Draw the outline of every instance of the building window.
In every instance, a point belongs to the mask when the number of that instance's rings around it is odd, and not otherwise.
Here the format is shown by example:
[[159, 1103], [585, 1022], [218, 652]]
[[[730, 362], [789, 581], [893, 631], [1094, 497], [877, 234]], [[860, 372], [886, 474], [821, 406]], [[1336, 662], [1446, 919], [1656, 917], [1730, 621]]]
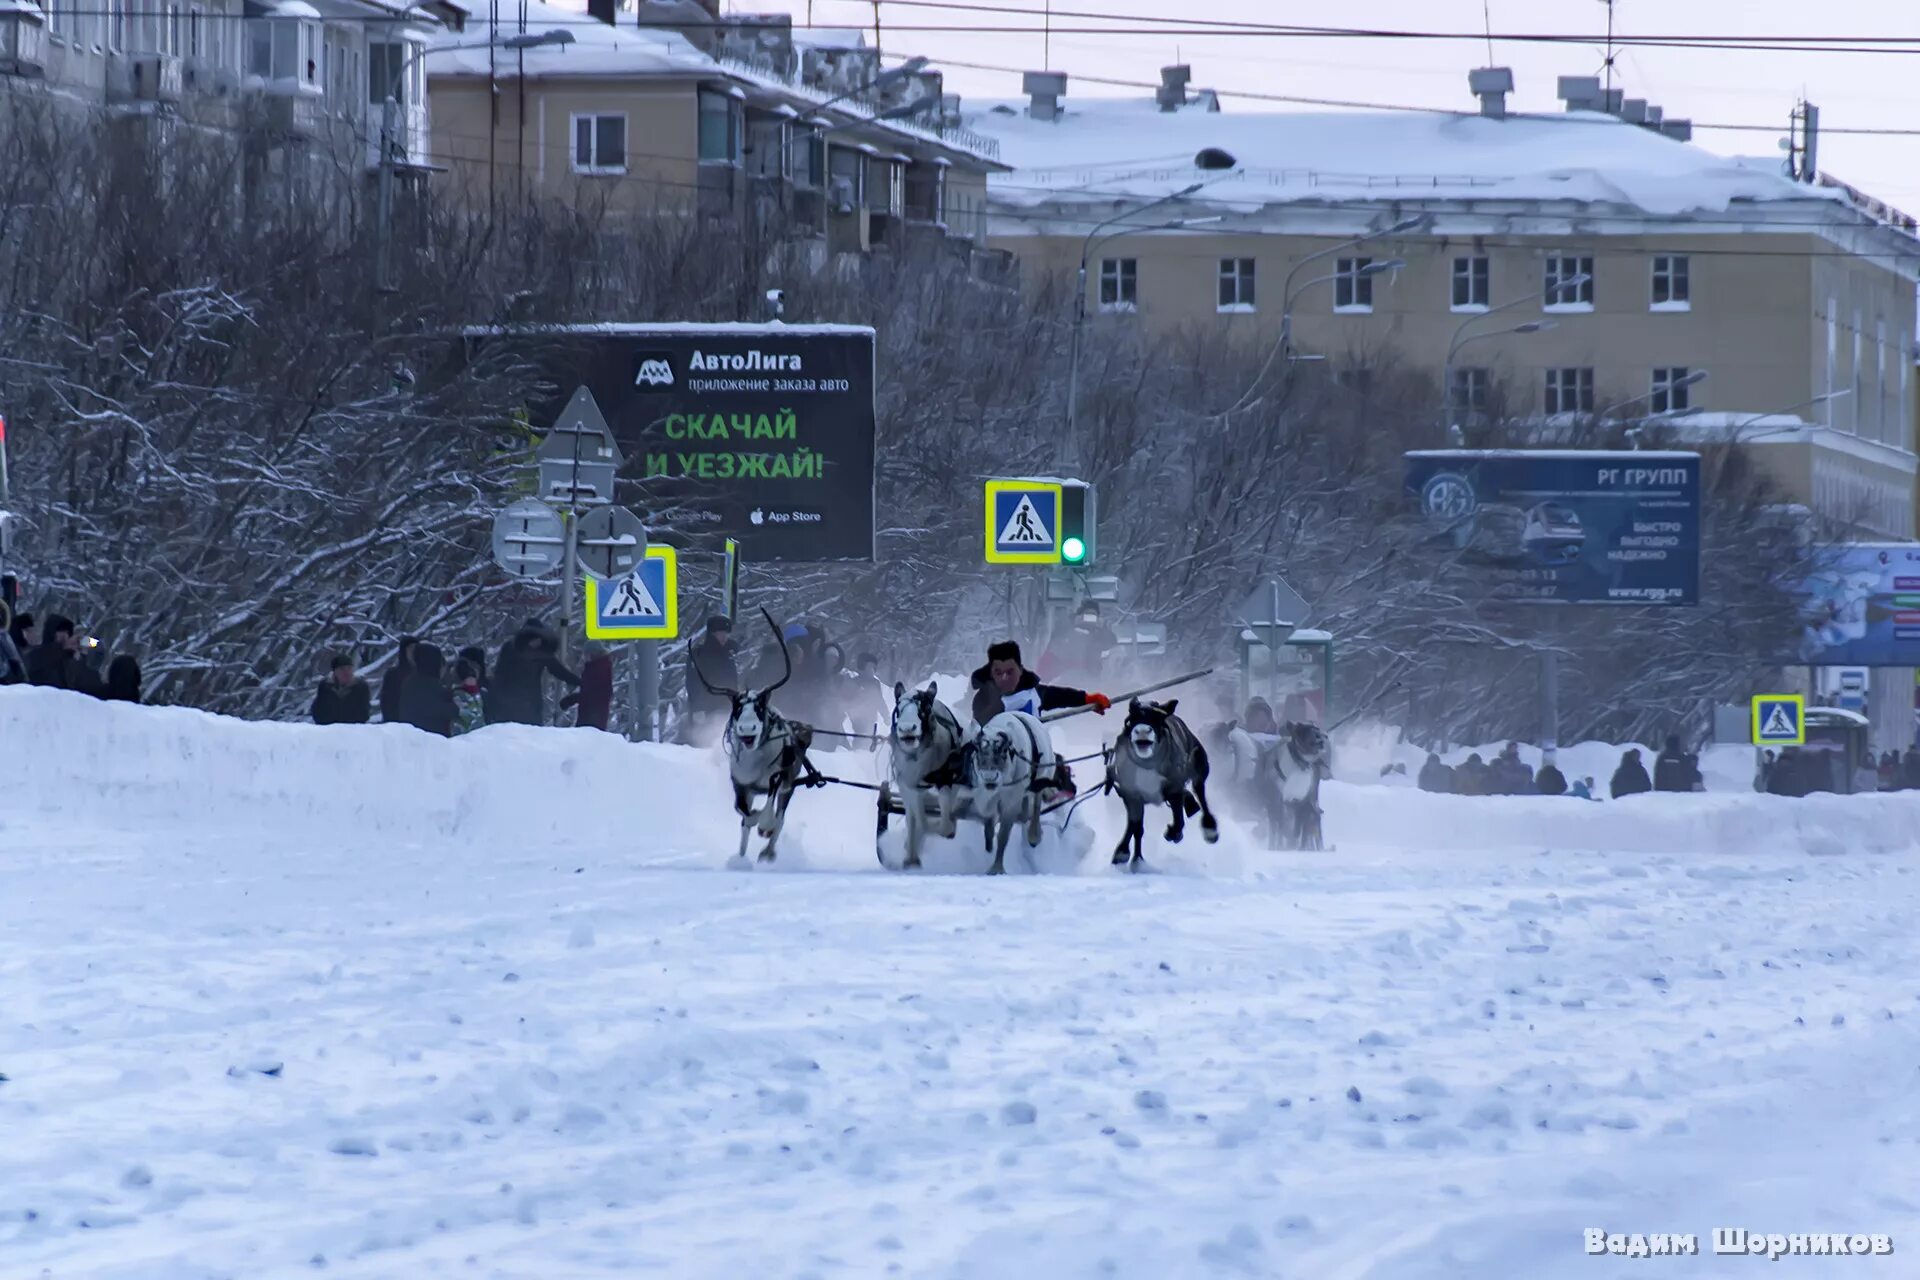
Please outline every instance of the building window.
[[1490, 401], [1490, 374], [1488, 369], [1479, 367], [1454, 368], [1451, 372], [1449, 391], [1449, 403], [1454, 417], [1464, 417], [1486, 414]]
[[1256, 309], [1255, 258], [1224, 258], [1219, 260], [1218, 295], [1217, 310], [1223, 312], [1251, 312]]
[[1334, 284], [1336, 312], [1362, 313], [1371, 312], [1373, 305], [1373, 276], [1365, 273], [1374, 261], [1369, 257], [1337, 258]]
[[106, 0], [106, 47], [114, 53], [126, 51], [126, 16], [127, 0]]
[[1862, 343], [1863, 333], [1863, 322], [1860, 310], [1856, 309], [1853, 315], [1852, 340], [1852, 373], [1851, 390], [1848, 399], [1851, 407], [1850, 412], [1853, 433], [1858, 435], [1865, 417]]
[[1545, 259], [1544, 304], [1547, 308], [1564, 311], [1591, 311], [1594, 303], [1594, 257], [1551, 255]]
[[1451, 310], [1476, 312], [1488, 309], [1490, 296], [1490, 259], [1483, 255], [1454, 257], [1452, 277]]
[[1655, 415], [1684, 412], [1690, 408], [1691, 385], [1685, 383], [1690, 373], [1686, 367], [1655, 368], [1653, 372], [1650, 412]]
[[1658, 311], [1685, 311], [1690, 309], [1690, 263], [1687, 255], [1655, 255], [1652, 259], [1651, 309]]
[[408, 57], [408, 47], [405, 43], [376, 41], [368, 46], [368, 94], [370, 105], [380, 105], [390, 93], [398, 106], [404, 108], [407, 102], [407, 86], [402, 79], [397, 78]]
[[1594, 405], [1594, 381], [1592, 367], [1550, 369], [1546, 371], [1545, 412], [1549, 415], [1592, 413]]
[[575, 172], [591, 174], [620, 174], [626, 172], [626, 141], [627, 117], [623, 114], [576, 114], [571, 117], [573, 128], [573, 168]]
[[1887, 440], [1892, 433], [1893, 424], [1888, 403], [1888, 391], [1886, 337], [1886, 323], [1884, 319], [1877, 319], [1875, 334], [1875, 379], [1878, 420], [1878, 434], [1880, 439]]
[[796, 132], [792, 142], [794, 154], [793, 165], [793, 174], [796, 185], [816, 190], [824, 185], [826, 173], [826, 139], [816, 130], [810, 129], [804, 132]]
[[698, 157], [701, 162], [724, 163], [737, 163], [740, 157], [739, 114], [738, 104], [730, 95], [710, 90], [701, 90], [698, 96]]
[[1116, 259], [1102, 259], [1099, 286], [1099, 300], [1102, 311], [1133, 311], [1137, 309], [1137, 260], [1132, 258]]
[[863, 202], [864, 183], [863, 178], [865, 167], [862, 153], [843, 147], [834, 147], [828, 154], [829, 193], [837, 202], [841, 197], [833, 193], [832, 188], [845, 182], [844, 197], [849, 206], [848, 213]]

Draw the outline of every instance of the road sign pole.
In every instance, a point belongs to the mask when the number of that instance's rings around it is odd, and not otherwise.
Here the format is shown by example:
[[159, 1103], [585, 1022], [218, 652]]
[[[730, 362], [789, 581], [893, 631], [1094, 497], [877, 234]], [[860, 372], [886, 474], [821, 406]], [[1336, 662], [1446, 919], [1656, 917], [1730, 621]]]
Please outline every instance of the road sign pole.
[[741, 559], [737, 540], [728, 537], [725, 543], [725, 555], [720, 608], [723, 615], [730, 620], [736, 619], [738, 607], [738, 590]]
[[660, 664], [660, 642], [652, 640], [642, 640], [634, 643], [632, 647], [635, 658], [636, 670], [633, 686], [633, 702], [635, 711], [633, 736], [639, 740], [657, 740], [661, 737], [657, 718], [660, 700], [661, 669]]
[[562, 578], [562, 621], [559, 657], [562, 665], [570, 666], [571, 641], [576, 581], [578, 574], [577, 541], [577, 512], [570, 508], [566, 520], [566, 542]]
[[1557, 653], [1549, 648], [1541, 652], [1541, 681], [1543, 710], [1542, 749], [1549, 752], [1557, 750], [1557, 734], [1559, 691]]

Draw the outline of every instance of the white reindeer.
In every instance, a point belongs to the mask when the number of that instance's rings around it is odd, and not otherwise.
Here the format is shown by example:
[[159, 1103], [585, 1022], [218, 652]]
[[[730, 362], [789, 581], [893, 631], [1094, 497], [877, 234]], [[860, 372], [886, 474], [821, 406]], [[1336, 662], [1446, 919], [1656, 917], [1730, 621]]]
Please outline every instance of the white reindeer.
[[1014, 825], [1024, 825], [1029, 849], [1040, 844], [1042, 792], [1057, 777], [1058, 763], [1047, 728], [1037, 717], [1021, 712], [1005, 711], [989, 719], [964, 751], [966, 780], [970, 793], [970, 815], [983, 823], [986, 846], [995, 855], [988, 874], [1004, 874], [1004, 857]]
[[918, 868], [929, 822], [926, 800], [930, 797], [937, 803], [937, 821], [933, 826], [944, 839], [955, 835], [956, 794], [961, 784], [961, 749], [966, 737], [954, 712], [938, 700], [936, 683], [911, 694], [898, 681], [894, 687], [895, 704], [889, 735], [891, 751], [891, 781], [881, 786], [879, 831], [884, 833], [892, 799], [897, 794], [907, 819], [908, 833], [904, 869]]

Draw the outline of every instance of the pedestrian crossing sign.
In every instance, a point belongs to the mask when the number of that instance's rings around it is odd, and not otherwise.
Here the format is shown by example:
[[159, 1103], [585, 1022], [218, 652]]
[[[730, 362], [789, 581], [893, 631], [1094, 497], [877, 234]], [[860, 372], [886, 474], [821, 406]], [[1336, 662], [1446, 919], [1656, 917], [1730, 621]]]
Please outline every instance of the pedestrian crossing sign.
[[677, 554], [674, 548], [649, 542], [643, 559], [627, 576], [601, 582], [588, 575], [585, 582], [585, 628], [588, 638], [599, 640], [648, 640], [677, 638], [679, 630], [678, 608]]
[[1757, 695], [1752, 700], [1752, 736], [1755, 745], [1773, 747], [1805, 745], [1805, 701], [1802, 695]]
[[997, 479], [985, 482], [985, 559], [988, 563], [1054, 565], [1062, 562], [1059, 528], [1063, 486], [1059, 483], [1030, 480]]

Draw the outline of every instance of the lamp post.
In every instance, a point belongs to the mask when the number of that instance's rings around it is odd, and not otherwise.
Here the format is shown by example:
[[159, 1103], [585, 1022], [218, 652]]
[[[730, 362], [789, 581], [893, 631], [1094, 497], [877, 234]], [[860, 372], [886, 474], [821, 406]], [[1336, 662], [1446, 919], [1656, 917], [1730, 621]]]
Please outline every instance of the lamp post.
[[[1617, 417], [1620, 409], [1626, 406], [1637, 404], [1678, 389], [1694, 386], [1708, 379], [1708, 370], [1693, 370], [1682, 378], [1648, 393], [1628, 399], [1611, 406], [1601, 415], [1602, 419]], [[1638, 434], [1650, 422], [1682, 415], [1693, 411], [1668, 409], [1642, 420], [1639, 426], [1628, 429], [1626, 433], [1636, 449], [1640, 448]]]
[[[1279, 351], [1284, 353], [1291, 350], [1291, 325], [1292, 305], [1295, 295], [1292, 283], [1294, 277], [1300, 269], [1308, 264], [1383, 237], [1406, 233], [1429, 225], [1431, 215], [1421, 214], [1401, 220], [1388, 227], [1365, 234], [1306, 257], [1293, 265], [1283, 283], [1282, 294], [1283, 300]], [[1301, 291], [1321, 281], [1315, 280], [1301, 286]]]
[[574, 33], [562, 27], [538, 33], [521, 33], [506, 37], [434, 47], [424, 46], [405, 57], [395, 69], [382, 103], [376, 234], [376, 287], [385, 293], [394, 289], [389, 277], [390, 228], [395, 170], [396, 136], [398, 132], [398, 96], [406, 73], [412, 65], [431, 53], [493, 48], [522, 50], [539, 47], [570, 45], [575, 42]]
[[[1456, 330], [1443, 365], [1442, 393], [1443, 399], [1443, 416], [1451, 418], [1453, 412], [1452, 377], [1455, 359], [1460, 350], [1476, 341], [1514, 335], [1529, 335], [1554, 329], [1557, 323], [1551, 320], [1526, 321], [1516, 326], [1462, 337], [1464, 325]], [[1467, 408], [1473, 407], [1469, 402]]]
[[[1251, 403], [1268, 373], [1276, 361], [1284, 355], [1291, 361], [1291, 330], [1292, 304], [1296, 294], [1335, 276], [1322, 277], [1305, 283], [1297, 291], [1293, 289], [1292, 282], [1299, 269], [1307, 264], [1382, 237], [1409, 232], [1430, 225], [1432, 215], [1420, 214], [1399, 221], [1388, 227], [1365, 234], [1306, 257], [1294, 265], [1283, 282], [1280, 334], [1274, 347], [1244, 393], [1225, 413], [1231, 415]], [[1396, 265], [1404, 265], [1403, 261], [1395, 259]], [[1363, 267], [1363, 273], [1374, 274]]]
[[[1084, 239], [1077, 272], [1074, 322], [1070, 340], [1066, 427], [1068, 443], [1074, 442], [1077, 413], [1077, 372], [1086, 307], [1088, 261], [1095, 239], [1109, 226], [1162, 205], [1193, 195], [1212, 182], [1222, 180], [1217, 177], [1190, 184], [1177, 191], [1121, 212], [1095, 225]], [[1194, 156], [1195, 167], [1202, 170], [1227, 171], [1236, 169], [1237, 161], [1231, 154], [1216, 148], [1205, 148]], [[1133, 228], [1139, 232], [1173, 228], [1160, 226]], [[1112, 239], [1128, 233], [1124, 231], [1106, 239]]]

